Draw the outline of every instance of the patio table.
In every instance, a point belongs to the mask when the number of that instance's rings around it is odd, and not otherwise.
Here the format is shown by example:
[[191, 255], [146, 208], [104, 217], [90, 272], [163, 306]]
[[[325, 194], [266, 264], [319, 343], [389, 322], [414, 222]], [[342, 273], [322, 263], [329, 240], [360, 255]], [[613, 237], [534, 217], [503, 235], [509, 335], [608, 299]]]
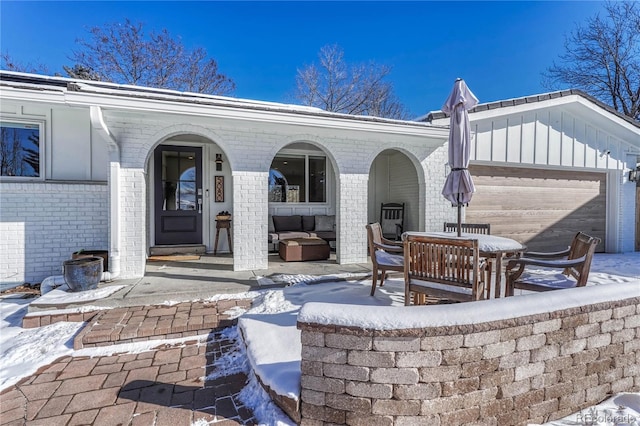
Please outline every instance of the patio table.
[[489, 235], [470, 233], [462, 233], [459, 238], [455, 232], [420, 232], [410, 231], [403, 233], [403, 241], [405, 235], [411, 235], [439, 237], [455, 239], [462, 238], [469, 239], [469, 238], [478, 240], [478, 244], [480, 255], [486, 258], [494, 263], [495, 277], [494, 286], [491, 282], [487, 283], [486, 298], [491, 298], [491, 288], [495, 288], [493, 297], [497, 298], [501, 297], [502, 260], [504, 257], [519, 256], [526, 250], [526, 246], [510, 238]]

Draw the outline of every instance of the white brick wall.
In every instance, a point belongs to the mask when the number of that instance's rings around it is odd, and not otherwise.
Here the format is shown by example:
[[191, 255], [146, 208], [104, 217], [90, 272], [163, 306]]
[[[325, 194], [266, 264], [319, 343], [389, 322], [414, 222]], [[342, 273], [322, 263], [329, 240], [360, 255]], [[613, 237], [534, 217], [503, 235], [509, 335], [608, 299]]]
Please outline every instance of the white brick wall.
[[267, 188], [268, 172], [235, 172], [233, 176], [234, 198], [233, 210], [234, 218], [233, 238], [234, 254], [234, 270], [268, 269], [267, 227], [268, 205]]
[[29, 182], [18, 183], [3, 182], [0, 196], [0, 284], [16, 285], [27, 282], [34, 283], [40, 282], [48, 276], [61, 274], [63, 261], [69, 259], [74, 251], [81, 249], [108, 249], [108, 204], [107, 185], [103, 183], [87, 184]]
[[446, 177], [446, 170], [445, 166], [448, 161], [448, 144], [445, 144], [435, 150], [421, 162], [425, 173], [425, 215], [424, 219], [425, 223], [425, 231], [442, 231], [444, 221], [457, 221], [457, 209], [452, 207], [450, 203], [441, 195], [442, 190]]
[[338, 186], [338, 215], [337, 220], [338, 236], [338, 250], [337, 254], [339, 263], [363, 263], [367, 261], [367, 239], [365, 226], [367, 222], [367, 191], [368, 173], [361, 174], [341, 174]]

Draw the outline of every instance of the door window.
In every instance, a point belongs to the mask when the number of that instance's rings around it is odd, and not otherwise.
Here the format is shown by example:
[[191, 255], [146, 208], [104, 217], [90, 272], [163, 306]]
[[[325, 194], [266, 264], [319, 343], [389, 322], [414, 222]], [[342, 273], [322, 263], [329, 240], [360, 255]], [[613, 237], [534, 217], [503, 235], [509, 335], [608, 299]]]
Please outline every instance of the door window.
[[197, 206], [195, 152], [183, 151], [163, 151], [162, 156], [162, 174], [163, 198], [162, 209], [166, 211], [175, 210], [196, 210]]

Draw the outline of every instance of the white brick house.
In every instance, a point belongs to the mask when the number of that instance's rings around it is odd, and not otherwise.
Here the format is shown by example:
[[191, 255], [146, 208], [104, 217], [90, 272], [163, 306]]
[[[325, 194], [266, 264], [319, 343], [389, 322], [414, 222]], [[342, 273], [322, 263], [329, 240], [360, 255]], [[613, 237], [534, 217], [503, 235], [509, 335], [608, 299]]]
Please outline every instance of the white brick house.
[[[7, 72], [0, 72], [0, 118], [2, 122], [4, 158], [0, 188], [0, 283], [9, 285], [40, 281], [47, 276], [60, 274], [62, 262], [78, 249], [109, 249], [111, 278], [136, 278], [144, 275], [146, 258], [153, 246], [187, 243], [164, 241], [167, 229], [183, 227], [205, 251], [213, 252], [216, 213], [225, 210], [233, 213], [233, 270], [267, 269], [268, 263], [268, 214], [335, 214], [337, 224], [336, 259], [341, 264], [367, 261], [365, 223], [378, 220], [380, 202], [407, 202], [406, 230], [441, 230], [443, 221], [455, 218], [455, 211], [440, 194], [445, 175], [447, 123], [432, 124], [329, 113], [314, 108]], [[629, 157], [614, 168], [619, 184], [611, 201], [614, 240], [621, 244], [606, 248], [611, 251], [628, 250], [629, 219], [636, 207], [621, 195], [633, 190], [623, 177], [633, 163]], [[280, 159], [299, 163], [305, 176], [297, 199], [286, 202], [270, 202], [269, 177], [273, 162]], [[623, 149], [640, 149], [640, 127], [623, 130]], [[609, 111], [594, 109], [593, 116], [611, 116]], [[224, 241], [218, 249], [229, 251]]]

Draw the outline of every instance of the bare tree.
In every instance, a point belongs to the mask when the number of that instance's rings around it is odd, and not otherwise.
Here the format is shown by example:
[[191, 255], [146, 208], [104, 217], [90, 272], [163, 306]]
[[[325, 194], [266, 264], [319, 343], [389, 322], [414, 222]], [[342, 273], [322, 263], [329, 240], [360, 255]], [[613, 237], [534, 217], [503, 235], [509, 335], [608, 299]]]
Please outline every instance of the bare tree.
[[408, 118], [408, 113], [403, 105], [399, 102], [394, 94], [392, 84], [384, 80], [392, 72], [389, 67], [373, 63], [348, 66], [344, 59], [344, 51], [337, 45], [328, 45], [321, 48], [318, 56], [320, 61], [319, 65], [309, 65], [297, 70], [295, 99], [305, 105], [314, 106], [329, 111], [358, 115], [369, 115], [389, 118], [404, 119]]
[[605, 16], [596, 15], [588, 20], [584, 26], [578, 26], [565, 38], [565, 53], [560, 56], [560, 62], [552, 65], [543, 75], [543, 86], [552, 89], [557, 89], [566, 85], [586, 91], [606, 103], [611, 105], [618, 111], [636, 120], [640, 120], [640, 5], [636, 2], [624, 1], [604, 3]]
[[77, 63], [73, 68], [65, 67], [65, 71], [72, 77], [71, 71], [80, 71], [83, 76], [104, 81], [203, 93], [224, 95], [232, 93], [236, 84], [229, 78], [219, 72], [217, 62], [208, 57], [206, 50], [198, 48], [189, 52], [180, 40], [173, 38], [165, 28], [158, 33], [152, 32], [147, 36], [141, 23], [133, 24], [128, 19], [123, 23], [106, 24], [102, 27], [93, 27], [88, 30], [90, 36], [88, 40], [78, 38], [77, 43], [81, 46], [80, 50], [74, 51], [70, 59]]
[[5, 70], [12, 71], [29, 73], [40, 74], [48, 74], [49, 72], [48, 68], [45, 65], [41, 64], [24, 63], [16, 60], [7, 52], [3, 52], [0, 56], [0, 68]]

